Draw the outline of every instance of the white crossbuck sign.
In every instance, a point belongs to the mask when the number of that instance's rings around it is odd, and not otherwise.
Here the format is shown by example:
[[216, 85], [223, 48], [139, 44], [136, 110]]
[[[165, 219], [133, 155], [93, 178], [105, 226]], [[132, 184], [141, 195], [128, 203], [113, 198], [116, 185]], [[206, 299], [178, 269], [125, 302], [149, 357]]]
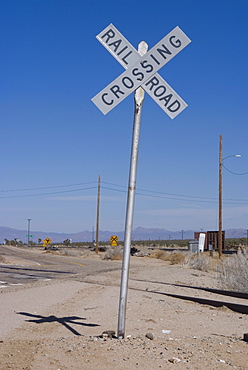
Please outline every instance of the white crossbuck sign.
[[93, 103], [101, 110], [103, 114], [106, 114], [127, 97], [131, 93], [141, 86], [172, 119], [184, 110], [188, 106], [185, 102], [157, 72], [162, 67], [167, 63], [184, 48], [188, 45], [191, 41], [179, 27], [175, 28], [142, 57], [138, 52], [114, 26], [111, 24], [100, 33], [96, 37], [103, 45], [119, 62], [126, 70], [123, 73], [92, 99]]

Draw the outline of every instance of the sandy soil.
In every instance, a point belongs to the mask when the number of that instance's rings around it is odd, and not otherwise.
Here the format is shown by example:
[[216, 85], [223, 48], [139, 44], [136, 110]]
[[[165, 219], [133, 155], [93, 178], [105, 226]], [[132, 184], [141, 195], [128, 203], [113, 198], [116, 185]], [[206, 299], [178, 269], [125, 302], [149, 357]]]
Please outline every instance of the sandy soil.
[[[0, 339], [0, 369], [27, 370], [138, 369], [248, 369], [248, 343], [243, 340], [244, 333], [248, 332], [247, 314], [232, 311], [224, 305], [227, 301], [243, 305], [247, 304], [247, 300], [227, 297], [190, 287], [200, 287], [217, 288], [217, 281], [214, 272], [207, 273], [149, 258], [132, 256], [131, 260], [125, 338], [110, 337], [106, 334], [102, 335], [104, 331], [117, 331], [120, 276], [120, 271], [107, 272], [97, 276], [88, 276], [82, 281], [67, 281], [46, 282], [20, 289], [1, 290]], [[224, 302], [221, 307], [193, 302], [181, 297], [205, 298]], [[182, 296], [176, 299], [173, 294]]]

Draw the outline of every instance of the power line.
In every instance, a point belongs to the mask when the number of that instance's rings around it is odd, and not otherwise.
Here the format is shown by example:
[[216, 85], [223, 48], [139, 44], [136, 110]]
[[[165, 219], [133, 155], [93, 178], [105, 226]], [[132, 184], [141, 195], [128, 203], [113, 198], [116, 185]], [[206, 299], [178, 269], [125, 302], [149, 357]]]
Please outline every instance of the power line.
[[[181, 195], [174, 195], [174, 197], [166, 195], [157, 195], [149, 194], [139, 193], [139, 189], [137, 189], [136, 194], [137, 195], [155, 198], [172, 200], [179, 201], [185, 201], [188, 200], [179, 196]], [[214, 203], [214, 204], [218, 203], [218, 202], [217, 198], [208, 198], [214, 200], [207, 200], [193, 199], [193, 195], [192, 198], [190, 200], [191, 202], [204, 203]], [[236, 199], [228, 199], [230, 200], [225, 200], [225, 203], [228, 204], [241, 204], [237, 202], [242, 202], [242, 205], [244, 202], [248, 202], [248, 198], [247, 200], [241, 199], [240, 200]], [[118, 192], [127, 193], [127, 190], [113, 189], [115, 188], [105, 187], [101, 187], [104, 189]], [[147, 192], [151, 192], [152, 194], [152, 190]]]
[[69, 187], [83, 185], [94, 183], [96, 183], [96, 181], [90, 181], [92, 182], [88, 182], [73, 184], [63, 185], [49, 186], [45, 187], [27, 188], [16, 189], [0, 190], [0, 192], [12, 192], [27, 191], [40, 190], [56, 188], [67, 187]]
[[80, 191], [88, 190], [97, 188], [97, 186], [95, 186], [91, 187], [78, 189], [69, 190], [54, 192], [45, 193], [35, 194], [20, 195], [16, 195], [6, 196], [0, 197], [0, 199], [12, 198], [31, 197], [47, 195], [52, 195], [57, 194], [68, 193]]
[[[12, 192], [31, 191], [51, 189], [59, 188], [70, 187], [89, 184], [95, 183], [96, 185], [90, 187], [75, 189], [60, 191], [40, 193], [36, 194], [14, 195], [0, 196], [0, 199], [30, 197], [59, 194], [76, 192], [81, 191], [89, 190], [97, 188], [97, 181], [92, 181], [90, 182], [85, 182], [73, 184], [61, 185], [41, 187], [31, 188], [23, 188], [7, 190], [0, 190], [0, 192]], [[210, 203], [216, 203], [218, 202], [217, 198], [209, 197], [188, 195], [169, 193], [144, 189], [137, 188], [136, 194], [140, 196], [172, 200], [183, 201], [190, 200], [191, 202]], [[125, 193], [127, 193], [127, 186], [111, 183], [105, 182], [103, 181], [100, 183], [114, 186], [122, 189], [116, 189], [112, 187], [101, 186], [103, 189]], [[240, 204], [240, 202], [244, 203], [248, 202], [248, 199], [228, 199], [224, 199], [226, 204]]]
[[[200, 199], [212, 201], [216, 202], [218, 198], [210, 197], [198, 196], [186, 195], [169, 193], [163, 192], [153, 191], [145, 189], [141, 189], [137, 188], [137, 190], [136, 194], [142, 195], [146, 195], [144, 194], [137, 193], [140, 191], [147, 192], [153, 194], [158, 194], [164, 196], [175, 197], [188, 198], [192, 200], [193, 199]], [[246, 202], [248, 202], [248, 199], [233, 199], [225, 198], [225, 201]], [[127, 189], [125, 186], [111, 183], [103, 182], [102, 180], [102, 183], [112, 185], [117, 187], [121, 187]], [[106, 189], [118, 191], [117, 189], [107, 188]], [[173, 198], [167, 198], [170, 199], [175, 199]], [[179, 199], [182, 200], [186, 200], [184, 199]], [[126, 189], [125, 193], [127, 191]]]
[[[142, 191], [151, 193], [155, 194], [159, 194], [171, 196], [191, 198], [208, 199], [218, 199], [216, 198], [207, 197], [199, 196], [194, 196], [188, 195], [176, 194], [163, 192], [147, 190], [145, 189], [137, 188], [137, 191]], [[111, 183], [103, 182], [103, 181], [101, 182], [107, 184], [112, 185], [118, 187], [122, 187], [126, 189], [126, 187], [124, 186]]]

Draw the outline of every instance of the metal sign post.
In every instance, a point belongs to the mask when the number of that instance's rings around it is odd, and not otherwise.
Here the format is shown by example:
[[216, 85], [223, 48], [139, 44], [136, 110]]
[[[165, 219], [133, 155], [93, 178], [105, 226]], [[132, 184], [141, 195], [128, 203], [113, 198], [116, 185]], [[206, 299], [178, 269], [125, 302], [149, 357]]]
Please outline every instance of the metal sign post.
[[100, 208], [100, 180], [101, 182], [100, 178], [100, 174], [98, 177], [98, 190], [97, 205], [97, 209], [96, 226], [96, 252], [98, 255], [99, 249], [99, 224]]
[[106, 114], [133, 92], [135, 92], [135, 107], [131, 158], [130, 163], [129, 182], [127, 203], [122, 270], [119, 307], [118, 328], [118, 338], [123, 338], [125, 333], [126, 306], [127, 302], [128, 278], [129, 270], [134, 206], [136, 183], [136, 178], [140, 129], [141, 114], [145, 91], [150, 95], [165, 112], [172, 119], [188, 106], [183, 100], [163, 79], [157, 72], [163, 66], [188, 45], [191, 41], [178, 26], [167, 35], [148, 52], [148, 46], [144, 41], [140, 43], [137, 51], [111, 23], [96, 37], [103, 45], [122, 65], [126, 70], [110, 84], [92, 99], [93, 103], [101, 110], [103, 114]]
[[30, 231], [30, 225], [31, 219], [27, 219], [28, 223], [28, 232], [26, 236], [28, 237], [28, 245], [29, 245]]
[[[133, 129], [132, 149], [131, 154], [130, 165], [129, 182], [127, 203], [126, 218], [125, 230], [124, 239], [124, 245], [122, 265], [121, 287], [120, 292], [119, 306], [118, 329], [117, 335], [119, 339], [124, 337], [125, 330], [126, 308], [127, 301], [128, 281], [129, 270], [130, 260], [130, 255], [132, 234], [133, 216], [135, 196], [138, 155], [140, 128], [141, 117], [142, 107], [143, 102], [145, 93], [142, 87], [139, 87], [135, 92], [134, 100], [135, 100], [134, 122]], [[144, 55], [148, 51], [148, 46], [143, 40], [138, 47], [138, 51], [140, 55]]]

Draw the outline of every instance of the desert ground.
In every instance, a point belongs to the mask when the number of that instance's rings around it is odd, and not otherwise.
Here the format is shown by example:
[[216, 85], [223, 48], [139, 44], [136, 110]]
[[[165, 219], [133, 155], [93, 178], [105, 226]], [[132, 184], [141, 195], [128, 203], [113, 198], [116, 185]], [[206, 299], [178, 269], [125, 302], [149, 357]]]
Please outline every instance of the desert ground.
[[[248, 333], [247, 300], [223, 295], [199, 288], [218, 288], [218, 276], [214, 270], [205, 272], [190, 268], [186, 265], [172, 264], [168, 261], [147, 257], [131, 256], [130, 263], [128, 298], [126, 317], [125, 338], [116, 339], [122, 261], [108, 261], [110, 265], [114, 263], [118, 266], [114, 271], [106, 271], [96, 275], [88, 275], [82, 279], [69, 280], [61, 279], [30, 283], [25, 285], [0, 288], [1, 311], [0, 316], [0, 370], [24, 370], [141, 369], [248, 369], [248, 344], [244, 339], [244, 334]], [[84, 259], [102, 260], [103, 253], [97, 254], [93, 252], [81, 257], [83, 266]], [[10, 265], [24, 264], [28, 266], [29, 261], [5, 260], [4, 263]], [[236, 310], [231, 309], [228, 303], [235, 303]], [[37, 253], [45, 253], [41, 248]]]

